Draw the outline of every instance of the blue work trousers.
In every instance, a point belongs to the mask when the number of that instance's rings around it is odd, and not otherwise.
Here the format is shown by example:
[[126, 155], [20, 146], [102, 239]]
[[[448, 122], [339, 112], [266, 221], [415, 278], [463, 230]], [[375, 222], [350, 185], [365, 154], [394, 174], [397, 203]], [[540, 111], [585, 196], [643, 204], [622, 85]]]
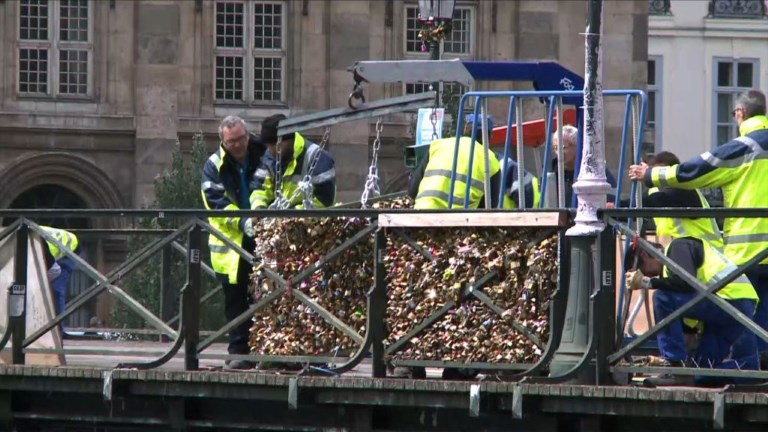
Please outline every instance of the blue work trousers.
[[66, 298], [70, 279], [72, 274], [76, 268], [76, 263], [71, 259], [66, 257], [57, 261], [61, 269], [61, 275], [52, 281], [51, 286], [53, 291], [56, 314], [60, 314], [65, 309], [66, 303]]
[[[701, 367], [708, 367], [719, 368], [730, 354], [732, 346], [746, 329], [725, 311], [709, 300], [703, 300], [685, 313], [685, 317], [701, 320], [704, 324], [704, 328], [696, 353], [690, 357]], [[689, 357], [685, 343], [682, 319], [673, 322], [657, 334], [657, 341], [662, 357], [671, 361], [685, 361]], [[682, 293], [660, 290], [656, 290], [653, 297], [655, 322], [659, 322], [693, 299], [696, 295], [692, 293]], [[746, 299], [727, 300], [731, 305], [750, 318], [754, 317], [755, 301]]]

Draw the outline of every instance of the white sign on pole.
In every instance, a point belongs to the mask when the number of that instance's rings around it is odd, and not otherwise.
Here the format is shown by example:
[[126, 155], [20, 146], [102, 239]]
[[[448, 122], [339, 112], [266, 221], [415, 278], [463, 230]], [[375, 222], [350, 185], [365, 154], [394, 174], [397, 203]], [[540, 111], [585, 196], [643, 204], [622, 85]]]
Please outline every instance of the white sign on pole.
[[[439, 108], [435, 109], [429, 108], [422, 108], [418, 110], [416, 141], [416, 146], [430, 144], [433, 140], [442, 138], [442, 131], [444, 120], [444, 108]], [[433, 127], [432, 118], [434, 112], [435, 122]]]

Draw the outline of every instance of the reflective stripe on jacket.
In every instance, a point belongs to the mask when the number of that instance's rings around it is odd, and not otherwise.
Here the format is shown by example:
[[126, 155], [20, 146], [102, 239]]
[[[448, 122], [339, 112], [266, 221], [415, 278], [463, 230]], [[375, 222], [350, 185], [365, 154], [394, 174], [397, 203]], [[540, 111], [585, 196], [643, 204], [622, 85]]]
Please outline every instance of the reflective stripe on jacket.
[[[415, 202], [414, 209], [447, 209], [450, 193], [456, 141], [456, 136], [433, 141], [430, 145], [429, 154], [429, 160], [419, 187]], [[451, 208], [464, 208], [466, 188], [468, 181], [470, 185], [470, 194], [467, 208], [478, 208], [485, 193], [485, 153], [481, 144], [474, 142], [468, 137], [461, 137], [459, 141], [458, 158], [456, 169], [453, 203]], [[489, 177], [495, 175], [500, 169], [499, 161], [493, 152], [489, 152], [489, 164], [490, 170]], [[472, 150], [474, 152], [471, 179], [469, 176], [470, 170], [469, 161]]]
[[[204, 165], [201, 186], [202, 197], [206, 209], [225, 210], [236, 210], [241, 209], [238, 198], [240, 194], [241, 183], [235, 162], [231, 160], [221, 145], [217, 152], [213, 153]], [[213, 234], [210, 234], [208, 242], [211, 256], [211, 264], [215, 272], [227, 276], [229, 284], [236, 284], [240, 257], [237, 252]], [[234, 216], [232, 217], [213, 217], [208, 219], [210, 224], [227, 238], [241, 247], [243, 243], [243, 225], [246, 219]], [[255, 167], [260, 156], [256, 151], [249, 148], [249, 164]], [[245, 174], [249, 177], [248, 189], [252, 190], [254, 183], [253, 175], [250, 171]]]
[[[701, 241], [703, 248], [703, 263], [697, 270], [696, 276], [698, 280], [705, 284], [711, 285], [726, 277], [726, 276], [738, 267], [724, 255], [719, 249], [705, 241]], [[747, 299], [758, 301], [758, 296], [753, 286], [745, 275], [743, 274], [718, 291], [716, 294], [721, 297], [728, 300]], [[665, 265], [663, 272], [665, 277], [669, 277], [669, 271]], [[695, 320], [689, 319], [688, 325], [692, 327]]]
[[[294, 140], [294, 148], [292, 157], [281, 169], [282, 173], [281, 190], [282, 198], [291, 199], [288, 207], [302, 208], [303, 193], [296, 193], [300, 183], [309, 174], [311, 175], [310, 181], [313, 187], [313, 200], [315, 208], [323, 208], [332, 206], [335, 200], [336, 192], [336, 179], [335, 164], [330, 154], [318, 145], [307, 140], [300, 134], [296, 132]], [[255, 174], [256, 186], [251, 196], [251, 208], [267, 208], [275, 199], [275, 183], [277, 160], [271, 155], [266, 155], [263, 162]], [[317, 157], [317, 163], [312, 173], [307, 173], [312, 162]]]
[[[521, 208], [539, 208], [541, 196], [539, 179], [526, 171], [524, 180], [525, 200], [525, 205]], [[519, 182], [515, 180], [510, 190], [508, 190], [504, 197], [504, 209], [519, 209], [517, 201], [519, 200]]]
[[[656, 226], [656, 232], [657, 236], [668, 236], [674, 239], [686, 237], [694, 237], [710, 243], [716, 247], [723, 248], [723, 240], [716, 222], [714, 218], [698, 218], [694, 219], [688, 218], [654, 217], [653, 219]], [[708, 202], [700, 192], [696, 189], [702, 208], [709, 208]], [[648, 190], [649, 195], [659, 192], [659, 188], [653, 187]]]
[[[65, 247], [71, 251], [75, 251], [78, 246], [78, 239], [75, 234], [65, 230], [46, 226], [41, 226], [42, 229], [49, 233]], [[62, 250], [52, 242], [46, 241], [50, 252], [54, 259], [58, 261], [66, 256], [63, 250]]]
[[[768, 177], [765, 173], [768, 169], [768, 118], [764, 116], [756, 116], [743, 122], [739, 130], [744, 135], [714, 149], [681, 164], [668, 167], [656, 167], [646, 172], [645, 182], [648, 186], [673, 187], [685, 189], [695, 189], [715, 187], [722, 187], [725, 208], [768, 208]], [[768, 247], [768, 218], [726, 218], [724, 225], [725, 254], [737, 264], [742, 264]]]

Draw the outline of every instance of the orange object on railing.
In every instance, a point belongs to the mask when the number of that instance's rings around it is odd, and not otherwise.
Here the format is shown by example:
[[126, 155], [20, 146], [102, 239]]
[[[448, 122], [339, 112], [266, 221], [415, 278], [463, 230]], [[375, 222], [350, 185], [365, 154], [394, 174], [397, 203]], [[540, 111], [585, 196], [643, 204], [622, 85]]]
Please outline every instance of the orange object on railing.
[[[528, 121], [523, 123], [523, 133], [524, 145], [527, 147], [541, 147], [546, 141], [546, 119]], [[490, 146], [503, 146], [506, 140], [508, 127], [507, 129], [507, 125], [493, 128], [490, 141]], [[564, 110], [563, 124], [567, 124], [576, 125], [576, 112], [573, 108]], [[516, 145], [517, 141], [517, 125], [513, 124], [509, 129], [511, 135], [511, 145]], [[551, 130], [556, 132], [556, 123]], [[557, 116], [555, 115], [553, 121], [557, 122]]]

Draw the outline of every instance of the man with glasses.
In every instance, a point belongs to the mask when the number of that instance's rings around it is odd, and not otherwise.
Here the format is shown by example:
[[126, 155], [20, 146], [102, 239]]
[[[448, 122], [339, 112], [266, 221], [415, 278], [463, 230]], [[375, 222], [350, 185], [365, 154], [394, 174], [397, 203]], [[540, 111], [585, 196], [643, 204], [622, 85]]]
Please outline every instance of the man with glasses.
[[[768, 118], [766, 114], [766, 95], [758, 90], [750, 90], [738, 96], [732, 114], [739, 127], [740, 136], [712, 150], [682, 163], [668, 167], [655, 167], [651, 169], [645, 164], [629, 166], [629, 179], [643, 182], [650, 187], [660, 187], [665, 186], [686, 189], [722, 187], [725, 208], [768, 208], [768, 159]], [[768, 218], [734, 218], [725, 218], [724, 229], [725, 256], [738, 265], [742, 265], [768, 247]], [[768, 258], [746, 272], [760, 298], [754, 319], [763, 329], [768, 329]], [[757, 343], [762, 368], [768, 368], [768, 344], [759, 339]], [[740, 353], [739, 358], [747, 353]]]
[[[250, 133], [244, 120], [236, 116], [226, 116], [219, 125], [219, 135], [221, 142], [218, 150], [212, 154], [204, 165], [201, 188], [205, 207], [212, 210], [227, 210], [250, 209], [256, 180], [254, 176], [267, 147], [262, 143], [261, 139]], [[248, 292], [249, 274], [253, 267], [249, 262], [241, 258], [237, 252], [212, 233], [209, 237], [209, 245], [212, 266], [218, 279], [222, 282], [225, 300], [225, 317], [230, 322], [248, 309]], [[209, 218], [210, 224], [235, 244], [250, 252], [255, 249], [253, 224], [251, 218], [231, 217]], [[248, 341], [251, 323], [246, 321], [230, 331], [228, 353], [240, 355], [249, 353]], [[228, 360], [224, 366], [229, 369], [249, 369], [255, 367], [255, 363], [245, 360]]]

